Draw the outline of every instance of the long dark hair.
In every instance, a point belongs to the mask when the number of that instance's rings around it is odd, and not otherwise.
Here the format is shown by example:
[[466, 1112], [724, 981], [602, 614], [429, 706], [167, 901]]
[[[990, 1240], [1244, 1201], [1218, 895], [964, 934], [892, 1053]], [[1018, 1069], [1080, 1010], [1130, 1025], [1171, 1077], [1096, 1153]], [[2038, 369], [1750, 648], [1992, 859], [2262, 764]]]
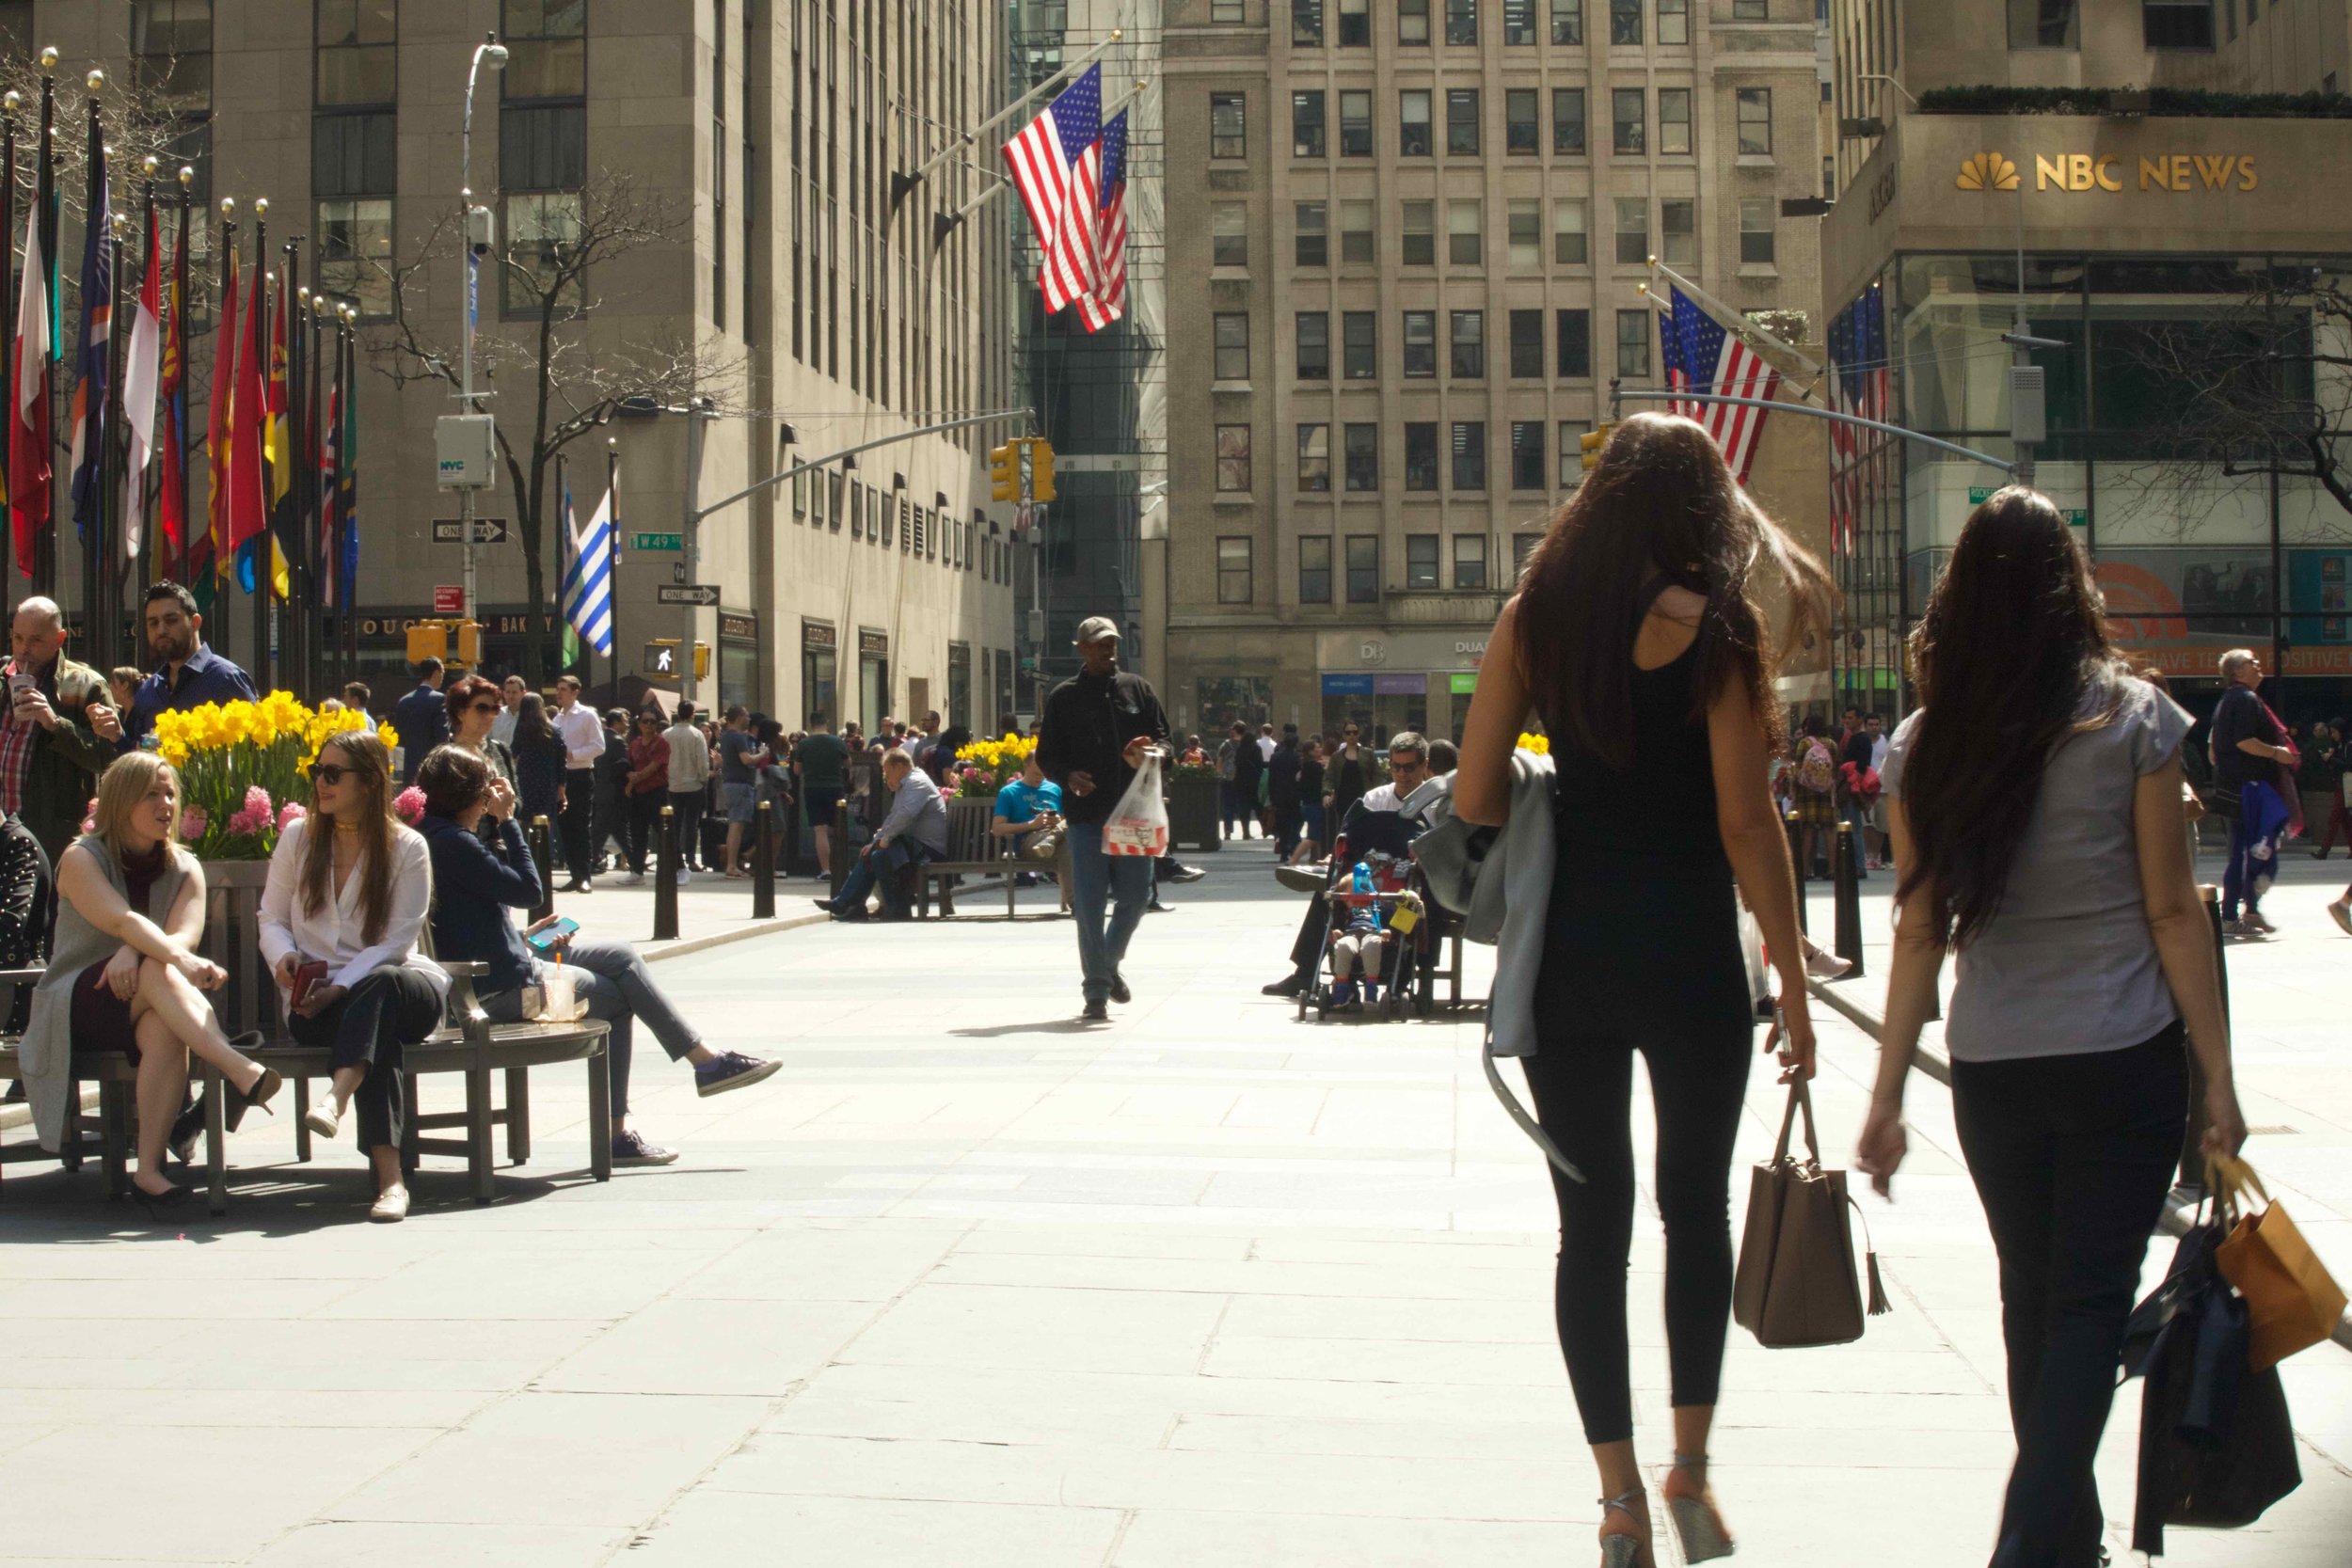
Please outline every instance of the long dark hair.
[[[389, 752], [377, 736], [362, 731], [345, 731], [324, 743], [319, 760], [326, 761], [328, 752], [339, 752], [366, 800], [358, 832], [361, 849], [361, 898], [363, 941], [372, 945], [381, 941], [389, 922], [391, 895], [392, 816], [389, 787]], [[318, 809], [315, 782], [298, 879], [305, 911], [313, 916], [333, 899], [332, 865], [336, 823]]]
[[527, 691], [517, 705], [514, 739], [517, 747], [541, 745], [555, 738], [553, 728], [548, 718], [544, 702], [538, 693]]
[[[1933, 889], [1933, 921], [1943, 940], [1963, 944], [1983, 931], [1998, 911], [2054, 750], [2075, 734], [2111, 722], [2124, 697], [2101, 601], [2085, 556], [2060, 514], [2043, 495], [2013, 485], [1995, 492], [1970, 515], [1911, 641], [1921, 701], [1902, 774], [1902, 798], [1914, 847], [1898, 898], [1924, 885]], [[2098, 701], [2086, 712], [2085, 693], [2105, 688]]]
[[1776, 658], [1756, 580], [1757, 564], [1770, 565], [1786, 587], [1795, 610], [1791, 641], [1823, 624], [1834, 591], [1821, 565], [1785, 535], [1744, 494], [1706, 430], [1686, 418], [1647, 412], [1624, 420], [1604, 448], [1600, 465], [1555, 515], [1528, 562], [1519, 592], [1518, 625], [1522, 670], [1546, 729], [1621, 768], [1632, 764], [1632, 645], [1645, 609], [1642, 589], [1657, 577], [1706, 597], [1696, 643], [1695, 720], [1728, 688], [1746, 690], [1772, 742], [1779, 740], [1781, 708], [1771, 686]]

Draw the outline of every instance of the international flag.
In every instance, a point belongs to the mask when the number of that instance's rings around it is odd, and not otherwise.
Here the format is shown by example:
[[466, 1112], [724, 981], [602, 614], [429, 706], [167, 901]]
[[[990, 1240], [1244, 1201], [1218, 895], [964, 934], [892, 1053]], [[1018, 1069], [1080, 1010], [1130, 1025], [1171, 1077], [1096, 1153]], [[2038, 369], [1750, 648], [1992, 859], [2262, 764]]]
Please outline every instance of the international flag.
[[75, 522], [84, 538], [102, 522], [103, 454], [111, 362], [112, 246], [109, 241], [110, 202], [108, 175], [99, 123], [94, 109], [90, 120], [89, 183], [80, 284], [83, 325], [76, 343], [79, 361], [73, 397], [70, 471]]
[[40, 205], [29, 205], [26, 215], [25, 261], [22, 274], [14, 356], [14, 402], [9, 420], [9, 508], [18, 570], [28, 578], [34, 574], [38, 535], [51, 525], [52, 469], [50, 460], [50, 310], [47, 270], [40, 264]]
[[[1670, 389], [1770, 401], [1776, 393], [1780, 372], [1677, 287], [1670, 287], [1671, 310], [1661, 324]], [[1740, 404], [1671, 402], [1669, 407], [1707, 427], [1740, 483], [1746, 483], [1767, 411]]]
[[[340, 473], [337, 515], [342, 535], [339, 562], [342, 577], [342, 602], [347, 606], [357, 606], [357, 580], [360, 562], [358, 469], [360, 422], [357, 383], [352, 379], [342, 402], [338, 421]], [[350, 356], [358, 348], [354, 341], [345, 356], [345, 380], [350, 380], [357, 369]]]
[[154, 433], [162, 338], [162, 251], [158, 217], [151, 206], [148, 214], [146, 257], [139, 296], [126, 353], [123, 386], [123, 410], [131, 436], [124, 482], [122, 522], [124, 558], [135, 562], [140, 546], [147, 499], [147, 484], [154, 451]]
[[184, 258], [177, 256], [167, 297], [160, 367], [160, 391], [163, 436], [160, 465], [159, 518], [162, 533], [176, 554], [187, 554], [185, 503], [186, 393], [183, 297], [178, 278]]
[[268, 420], [262, 365], [262, 316], [264, 310], [263, 274], [257, 264], [248, 285], [233, 373], [233, 388], [229, 410], [228, 496], [229, 546], [235, 558], [240, 585], [249, 593], [258, 591], [256, 551], [267, 534], [267, 481], [263, 468], [263, 446]]
[[1079, 300], [1081, 317], [1090, 334], [1100, 330], [1122, 316], [1125, 283], [1127, 226], [1125, 210], [1128, 155], [1128, 117], [1123, 109], [1104, 125], [1102, 141], [1098, 230], [1100, 256], [1098, 289]]
[[1099, 64], [1090, 66], [1005, 145], [1004, 155], [1041, 247], [1040, 285], [1048, 312], [1061, 310], [1096, 289], [1102, 261], [1097, 232], [1102, 131], [1102, 75]]
[[317, 454], [317, 491], [320, 513], [320, 540], [318, 559], [323, 564], [323, 602], [329, 608], [342, 608], [342, 573], [337, 535], [339, 448], [341, 443], [341, 426], [342, 381], [342, 343], [340, 329], [336, 335], [336, 359], [326, 404], [325, 428]]
[[270, 469], [269, 503], [273, 509], [283, 503], [290, 492], [295, 458], [288, 431], [288, 345], [289, 317], [286, 277], [281, 273], [274, 280], [271, 315], [271, 339], [268, 375], [268, 409], [262, 450]]
[[209, 474], [208, 530], [215, 571], [224, 577], [231, 570], [233, 554], [230, 497], [230, 475], [233, 441], [232, 425], [239, 320], [239, 261], [232, 245], [227, 251], [215, 341], [215, 356], [211, 383], [207, 443]]
[[612, 589], [611, 570], [614, 496], [610, 488], [583, 530], [573, 529], [571, 499], [567, 486], [563, 499], [568, 555], [562, 595], [564, 612], [569, 627], [600, 656], [612, 652]]

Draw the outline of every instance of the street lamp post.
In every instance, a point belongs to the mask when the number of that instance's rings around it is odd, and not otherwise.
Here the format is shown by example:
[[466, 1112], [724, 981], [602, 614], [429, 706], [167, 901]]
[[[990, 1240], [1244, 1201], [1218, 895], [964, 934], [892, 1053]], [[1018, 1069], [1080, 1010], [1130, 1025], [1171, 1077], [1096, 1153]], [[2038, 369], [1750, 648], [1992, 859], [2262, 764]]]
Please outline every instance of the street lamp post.
[[[469, 69], [461, 126], [461, 201], [466, 276], [462, 338], [461, 412], [476, 413], [472, 382], [474, 332], [478, 311], [479, 270], [482, 255], [490, 247], [489, 210], [474, 205], [470, 181], [470, 133], [475, 89], [483, 64], [503, 71], [509, 52], [492, 34], [475, 50]], [[463, 559], [463, 620], [479, 621], [477, 565], [473, 523], [473, 488], [459, 490]]]

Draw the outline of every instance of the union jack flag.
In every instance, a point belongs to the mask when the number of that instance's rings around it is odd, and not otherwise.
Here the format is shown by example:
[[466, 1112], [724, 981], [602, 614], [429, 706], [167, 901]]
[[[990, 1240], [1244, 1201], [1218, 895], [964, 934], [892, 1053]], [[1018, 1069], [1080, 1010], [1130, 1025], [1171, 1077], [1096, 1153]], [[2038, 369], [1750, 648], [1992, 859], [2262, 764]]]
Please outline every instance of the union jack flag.
[[[1775, 395], [1780, 379], [1778, 372], [1677, 288], [1670, 288], [1671, 311], [1660, 322], [1669, 389], [1771, 401]], [[1668, 404], [1673, 412], [1684, 414], [1708, 428], [1740, 483], [1745, 484], [1767, 411], [1747, 405], [1675, 401]]]

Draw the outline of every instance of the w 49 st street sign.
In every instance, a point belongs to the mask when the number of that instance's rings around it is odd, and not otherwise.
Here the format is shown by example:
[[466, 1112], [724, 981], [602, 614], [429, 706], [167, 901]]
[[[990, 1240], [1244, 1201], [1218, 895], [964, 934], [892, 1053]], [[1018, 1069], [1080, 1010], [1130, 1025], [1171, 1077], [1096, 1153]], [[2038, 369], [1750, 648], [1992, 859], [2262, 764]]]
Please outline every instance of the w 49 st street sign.
[[[476, 518], [472, 520], [473, 541], [476, 545], [495, 545], [506, 543], [508, 535], [507, 520], [502, 518]], [[462, 544], [466, 542], [465, 519], [433, 519], [433, 542], [437, 544]]]
[[720, 588], [713, 584], [671, 584], [657, 586], [657, 602], [663, 605], [715, 607], [720, 603]]

